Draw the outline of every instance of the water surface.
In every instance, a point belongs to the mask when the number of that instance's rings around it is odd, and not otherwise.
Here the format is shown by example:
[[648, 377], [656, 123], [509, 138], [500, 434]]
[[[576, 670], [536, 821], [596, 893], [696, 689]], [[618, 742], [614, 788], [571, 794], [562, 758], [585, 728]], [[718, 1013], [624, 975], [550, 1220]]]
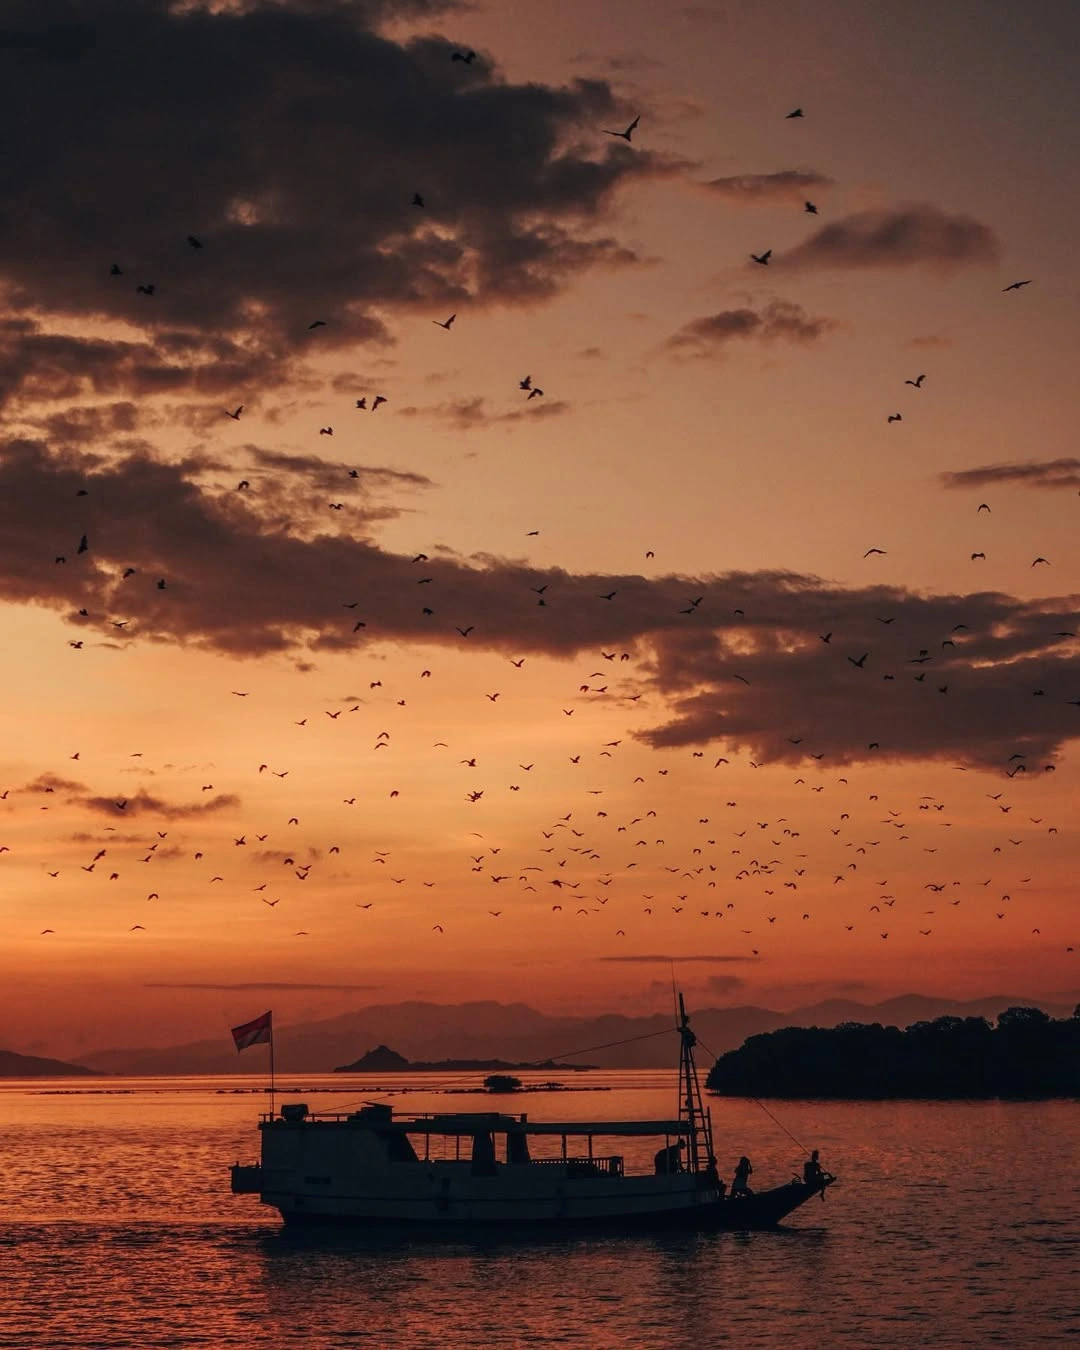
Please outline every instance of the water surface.
[[[256, 1079], [185, 1079], [12, 1081], [0, 1086], [4, 1165], [0, 1172], [0, 1347], [73, 1347], [294, 1347], [323, 1350], [354, 1344], [405, 1348], [555, 1346], [588, 1347], [952, 1347], [1080, 1345], [1080, 1107], [1079, 1103], [769, 1103], [780, 1122], [842, 1178], [826, 1200], [805, 1205], [782, 1232], [439, 1244], [401, 1241], [378, 1247], [355, 1240], [294, 1237], [255, 1198], [229, 1194], [228, 1164], [258, 1158]], [[435, 1075], [416, 1075], [392, 1098], [375, 1089], [388, 1078], [311, 1077], [278, 1097], [332, 1111], [377, 1097], [399, 1110], [526, 1109], [532, 1119], [666, 1118], [674, 1114], [674, 1074], [595, 1071], [566, 1080], [586, 1091], [505, 1099], [435, 1093]], [[779, 1184], [802, 1164], [800, 1148], [752, 1101], [713, 1099], [717, 1151], [728, 1176], [743, 1151], [753, 1159], [756, 1185]], [[647, 1161], [653, 1142], [624, 1140], [617, 1150]]]

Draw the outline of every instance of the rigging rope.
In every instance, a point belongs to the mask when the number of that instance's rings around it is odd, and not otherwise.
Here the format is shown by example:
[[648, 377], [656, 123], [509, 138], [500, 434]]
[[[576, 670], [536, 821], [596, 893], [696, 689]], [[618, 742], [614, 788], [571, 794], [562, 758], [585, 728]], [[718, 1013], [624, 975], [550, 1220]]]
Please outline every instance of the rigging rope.
[[[588, 1047], [575, 1051], [563, 1052], [549, 1057], [549, 1059], [556, 1060], [575, 1057], [579, 1055], [591, 1053], [596, 1051], [620, 1046], [642, 1041], [664, 1035], [671, 1035], [673, 1028], [665, 1028], [660, 1030], [624, 1039]], [[524, 1067], [543, 1067], [546, 1061], [538, 1061]]]
[[[811, 1156], [811, 1151], [794, 1136], [762, 1101], [754, 1096], [749, 1099], [759, 1106], [774, 1122], [807, 1156]], [[712, 1056], [715, 1064], [720, 1057], [699, 1039], [698, 1042], [707, 1053]]]
[[[550, 1062], [571, 1058], [609, 1048], [613, 1048], [671, 1034], [673, 1028], [665, 1028], [660, 1030], [632, 1037], [548, 1056], [542, 1060], [524, 1063], [519, 1067], [526, 1070], [546, 1067]], [[415, 1087], [407, 1090], [436, 1092], [464, 1081], [472, 1081], [477, 1071], [473, 1070], [433, 1084], [425, 1084], [420, 1088]], [[341, 1103], [341, 1110], [346, 1110], [357, 1102]], [[358, 1099], [360, 1105], [364, 1104], [364, 1099]]]

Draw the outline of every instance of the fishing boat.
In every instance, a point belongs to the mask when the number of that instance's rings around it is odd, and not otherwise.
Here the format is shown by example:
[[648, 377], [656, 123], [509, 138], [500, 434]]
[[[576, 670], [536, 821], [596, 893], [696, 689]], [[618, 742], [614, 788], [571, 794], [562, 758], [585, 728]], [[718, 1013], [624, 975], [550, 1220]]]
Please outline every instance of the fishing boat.
[[[373, 1233], [403, 1229], [426, 1236], [512, 1229], [645, 1229], [750, 1230], [774, 1227], [835, 1180], [819, 1169], [768, 1190], [730, 1194], [718, 1172], [710, 1112], [703, 1104], [694, 1055], [696, 1041], [680, 994], [678, 1025], [680, 1050], [677, 1117], [665, 1120], [554, 1122], [496, 1112], [396, 1115], [388, 1104], [370, 1103], [351, 1113], [315, 1113], [299, 1102], [260, 1116], [261, 1162], [231, 1167], [231, 1188], [236, 1194], [256, 1194], [291, 1226], [350, 1225]], [[651, 1137], [663, 1141], [650, 1168], [627, 1166], [622, 1153], [605, 1151], [615, 1141]]]

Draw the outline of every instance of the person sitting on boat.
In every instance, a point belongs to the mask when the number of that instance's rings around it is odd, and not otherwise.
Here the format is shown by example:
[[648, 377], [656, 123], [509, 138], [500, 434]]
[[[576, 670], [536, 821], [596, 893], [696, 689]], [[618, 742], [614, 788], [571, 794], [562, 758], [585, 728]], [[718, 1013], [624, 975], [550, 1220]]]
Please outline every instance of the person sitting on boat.
[[734, 1175], [730, 1194], [732, 1198], [742, 1195], [748, 1196], [752, 1194], [748, 1184], [748, 1180], [753, 1171], [750, 1161], [744, 1154], [739, 1160]]
[[803, 1177], [804, 1183], [820, 1193], [823, 1201], [826, 1187], [834, 1180], [833, 1176], [822, 1168], [819, 1159], [819, 1150], [814, 1149], [803, 1167]]
[[662, 1175], [682, 1172], [681, 1152], [685, 1146], [685, 1140], [679, 1139], [676, 1143], [658, 1150], [654, 1157], [655, 1175]]

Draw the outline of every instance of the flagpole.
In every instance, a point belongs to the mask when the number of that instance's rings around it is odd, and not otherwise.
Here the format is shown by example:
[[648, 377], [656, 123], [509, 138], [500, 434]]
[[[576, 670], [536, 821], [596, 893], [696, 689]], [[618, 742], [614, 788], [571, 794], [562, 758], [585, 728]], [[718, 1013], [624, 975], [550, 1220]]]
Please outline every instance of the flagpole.
[[275, 1108], [276, 1089], [275, 1076], [274, 1047], [274, 1041], [272, 1021], [271, 1021], [269, 1045], [270, 1049], [270, 1060], [269, 1064], [270, 1076], [271, 1118], [273, 1119], [276, 1113]]

